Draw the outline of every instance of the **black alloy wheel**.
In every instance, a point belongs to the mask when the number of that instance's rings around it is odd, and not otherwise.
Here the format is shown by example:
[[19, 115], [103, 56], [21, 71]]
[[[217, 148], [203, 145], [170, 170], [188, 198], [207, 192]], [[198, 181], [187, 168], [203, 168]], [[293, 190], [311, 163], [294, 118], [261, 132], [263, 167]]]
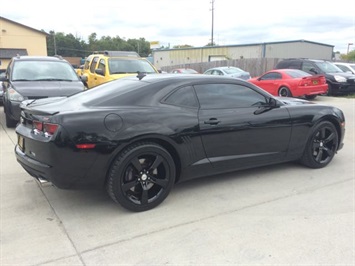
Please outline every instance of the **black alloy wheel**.
[[284, 97], [292, 97], [292, 93], [290, 91], [287, 87], [284, 86], [280, 88], [278, 94], [279, 96]]
[[320, 168], [324, 167], [331, 162], [336, 152], [338, 147], [338, 143], [339, 139], [337, 131], [335, 127], [331, 122], [327, 121], [323, 121], [318, 124], [314, 128], [310, 137], [306, 145], [305, 151], [301, 159], [301, 163], [311, 168]]
[[133, 145], [124, 150], [115, 160], [109, 172], [107, 186], [107, 191], [112, 199], [127, 209], [136, 212], [149, 210], [160, 204], [168, 195], [175, 181], [175, 166], [174, 161], [168, 151], [161, 146], [154, 143], [141, 142]]

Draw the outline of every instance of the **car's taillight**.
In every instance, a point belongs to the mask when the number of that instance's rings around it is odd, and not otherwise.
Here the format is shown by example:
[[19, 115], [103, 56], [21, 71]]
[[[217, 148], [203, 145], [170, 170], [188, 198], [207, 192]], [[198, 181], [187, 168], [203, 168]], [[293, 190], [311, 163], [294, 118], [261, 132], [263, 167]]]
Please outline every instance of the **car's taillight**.
[[56, 124], [44, 122], [34, 120], [33, 123], [33, 130], [35, 134], [42, 134], [47, 137], [49, 137], [53, 135], [57, 130], [59, 126], [60, 125]]
[[33, 129], [41, 132], [42, 130], [43, 132], [43, 123], [38, 121], [33, 121]]
[[56, 132], [58, 128], [58, 124], [47, 123], [43, 123], [43, 129], [44, 133], [46, 133], [52, 135]]

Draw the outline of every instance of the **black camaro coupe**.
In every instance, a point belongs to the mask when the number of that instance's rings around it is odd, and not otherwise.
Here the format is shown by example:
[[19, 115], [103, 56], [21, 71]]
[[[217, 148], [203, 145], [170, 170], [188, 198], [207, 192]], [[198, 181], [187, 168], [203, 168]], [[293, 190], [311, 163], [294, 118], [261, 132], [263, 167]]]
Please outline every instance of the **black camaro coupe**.
[[333, 158], [336, 152], [342, 148], [345, 129], [345, 119], [342, 111], [335, 107], [317, 104], [294, 98], [276, 98], [258, 87], [246, 81], [232, 78], [197, 75], [139, 74], [135, 76], [116, 80], [75, 95], [22, 102], [21, 120], [16, 129], [18, 140], [15, 150], [17, 160], [28, 173], [40, 180], [46, 180], [60, 188], [70, 188], [88, 186], [105, 187], [113, 200], [132, 211], [144, 211], [155, 207], [165, 199], [175, 183], [192, 178], [290, 161], [297, 161], [311, 168], [320, 168], [326, 166]]

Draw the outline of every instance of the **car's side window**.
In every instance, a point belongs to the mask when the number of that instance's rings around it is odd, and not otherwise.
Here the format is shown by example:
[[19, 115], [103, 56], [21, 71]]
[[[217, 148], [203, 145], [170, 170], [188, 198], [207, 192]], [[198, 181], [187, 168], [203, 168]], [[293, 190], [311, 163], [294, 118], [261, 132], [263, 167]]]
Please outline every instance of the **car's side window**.
[[198, 107], [198, 103], [192, 87], [191, 86], [187, 86], [179, 89], [175, 91], [167, 97], [164, 101], [165, 103], [178, 106], [191, 107]]
[[266, 98], [261, 94], [248, 87], [243, 85], [233, 84], [205, 84], [203, 85], [195, 85], [194, 87], [196, 91], [199, 102], [202, 109], [215, 109], [220, 108], [224, 109], [229, 108], [242, 108], [254, 106], [258, 106], [266, 104]]
[[262, 80], [275, 80], [282, 79], [282, 75], [280, 73], [272, 72], [270, 73], [268, 73], [262, 76], [261, 79]]
[[93, 73], [95, 72], [96, 65], [99, 59], [99, 57], [94, 57], [91, 63], [90, 68], [90, 72]]
[[106, 70], [106, 68], [105, 59], [101, 59], [99, 62], [98, 69], [101, 69], [103, 72], [105, 76]]
[[302, 69], [300, 69], [306, 72], [311, 73], [313, 72], [309, 70], [313, 69], [314, 69], [314, 68], [313, 64], [312, 64], [308, 62], [304, 62], [302, 66]]

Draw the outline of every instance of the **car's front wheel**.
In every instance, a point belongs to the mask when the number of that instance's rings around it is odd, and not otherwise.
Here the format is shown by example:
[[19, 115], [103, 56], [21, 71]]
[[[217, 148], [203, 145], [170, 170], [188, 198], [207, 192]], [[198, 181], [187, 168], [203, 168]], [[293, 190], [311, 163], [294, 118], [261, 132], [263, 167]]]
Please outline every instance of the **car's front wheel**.
[[338, 143], [339, 139], [337, 131], [335, 127], [331, 122], [327, 121], [322, 121], [314, 127], [310, 136], [306, 144], [305, 150], [303, 155], [301, 159], [301, 163], [311, 168], [320, 168], [324, 167], [331, 162], [336, 152], [338, 147]]
[[157, 144], [148, 142], [142, 142], [133, 145], [127, 148], [117, 156], [108, 174], [107, 191], [111, 198], [120, 204], [125, 208], [132, 211], [145, 211], [153, 208], [160, 204], [168, 195], [175, 181], [175, 164], [173, 159], [169, 152], [161, 146]]
[[17, 125], [17, 121], [12, 119], [9, 115], [7, 111], [5, 114], [6, 125], [8, 128], [12, 128], [16, 126]]

